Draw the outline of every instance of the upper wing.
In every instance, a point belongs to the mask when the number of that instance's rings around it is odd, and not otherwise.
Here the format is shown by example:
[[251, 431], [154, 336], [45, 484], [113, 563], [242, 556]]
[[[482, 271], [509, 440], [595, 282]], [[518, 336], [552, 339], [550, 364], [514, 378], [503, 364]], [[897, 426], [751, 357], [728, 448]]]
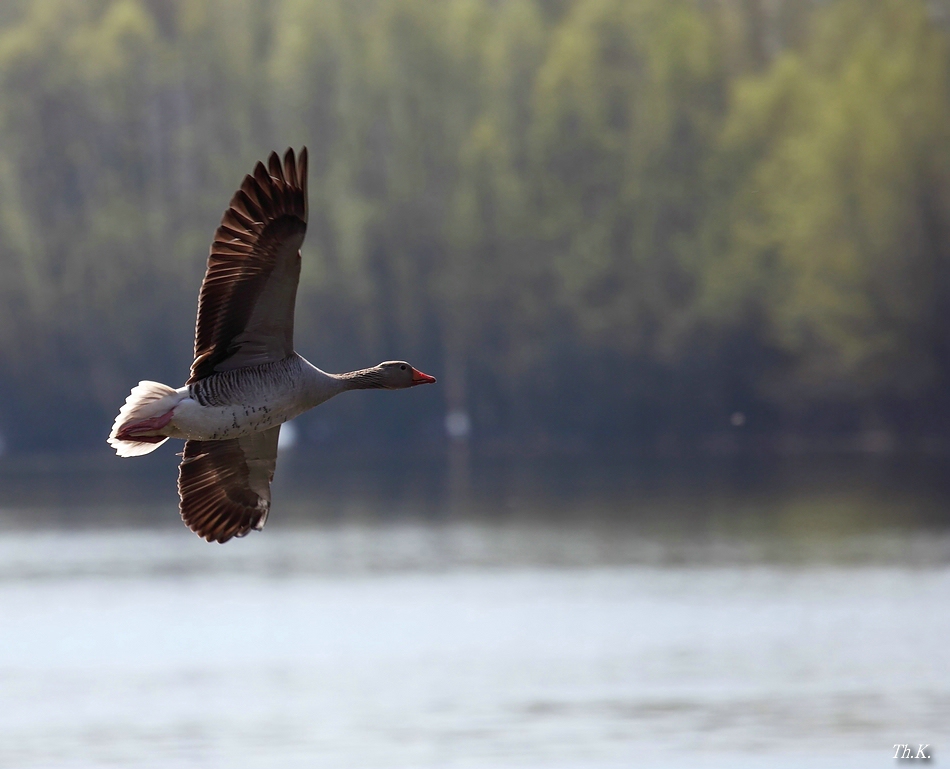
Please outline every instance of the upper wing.
[[208, 541], [225, 542], [231, 538], [244, 536], [254, 529], [261, 530], [266, 522], [271, 500], [270, 485], [275, 469], [280, 425], [265, 431], [234, 439], [211, 441], [186, 440], [178, 481], [181, 517], [190, 529]]
[[252, 176], [247, 176], [229, 204], [215, 235], [199, 297], [195, 344], [195, 356], [188, 385], [216, 372], [284, 359], [293, 352], [294, 305], [300, 269], [300, 248], [305, 235], [308, 213], [307, 190], [307, 151], [304, 147], [296, 160], [292, 149], [287, 149], [282, 166], [276, 153], [270, 153], [267, 169], [259, 161]]

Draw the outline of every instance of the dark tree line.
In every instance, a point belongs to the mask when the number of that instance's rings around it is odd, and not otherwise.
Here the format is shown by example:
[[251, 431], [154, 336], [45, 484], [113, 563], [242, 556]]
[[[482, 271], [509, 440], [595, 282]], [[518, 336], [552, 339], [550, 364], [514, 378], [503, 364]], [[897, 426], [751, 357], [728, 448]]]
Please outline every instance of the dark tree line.
[[0, 8], [0, 432], [20, 450], [98, 446], [128, 388], [142, 377], [177, 384], [187, 376], [197, 290], [211, 233], [241, 176], [272, 149], [307, 144], [311, 152], [311, 220], [298, 306], [297, 347], [321, 367], [338, 371], [393, 357], [408, 358], [441, 379], [440, 395], [393, 404], [367, 398], [314, 416], [304, 433], [316, 442], [336, 431], [386, 444], [440, 437], [446, 411], [471, 413], [475, 446], [667, 445], [732, 431], [731, 415], [742, 412], [745, 436], [842, 435], [875, 428], [912, 440], [945, 436], [950, 418], [950, 87], [945, 5], [907, 0], [800, 2], [727, 0], [19, 0]]

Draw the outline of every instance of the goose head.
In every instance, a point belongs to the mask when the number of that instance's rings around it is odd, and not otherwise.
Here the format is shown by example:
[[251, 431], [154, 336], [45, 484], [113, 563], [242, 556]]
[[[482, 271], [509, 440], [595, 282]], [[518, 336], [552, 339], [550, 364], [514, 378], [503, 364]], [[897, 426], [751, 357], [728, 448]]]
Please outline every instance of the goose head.
[[405, 361], [387, 361], [379, 364], [376, 368], [379, 373], [380, 387], [387, 389], [403, 389], [423, 384], [436, 383], [436, 378], [417, 370]]

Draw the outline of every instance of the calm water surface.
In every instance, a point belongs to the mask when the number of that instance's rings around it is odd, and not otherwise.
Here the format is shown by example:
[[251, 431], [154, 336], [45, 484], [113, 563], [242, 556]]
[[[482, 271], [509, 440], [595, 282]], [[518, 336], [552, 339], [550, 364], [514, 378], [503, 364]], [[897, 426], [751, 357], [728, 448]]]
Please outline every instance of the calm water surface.
[[532, 769], [643, 767], [892, 767], [895, 743], [930, 744], [931, 766], [950, 755], [950, 554], [944, 471], [913, 462], [901, 469], [865, 462], [837, 475], [826, 465], [754, 473], [731, 463], [672, 472], [635, 463], [625, 470], [564, 464], [538, 473], [519, 465], [475, 467], [462, 494], [412, 466], [384, 473], [285, 458], [275, 486], [275, 510], [266, 532], [221, 546], [205, 544], [180, 526], [175, 508], [174, 459], [171, 452], [119, 467], [75, 464], [52, 472], [40, 462], [0, 465], [6, 507], [0, 509], [0, 767], [14, 769], [189, 769], [517, 767]]
[[893, 743], [931, 743], [937, 761], [950, 739], [950, 571], [939, 563], [946, 541], [895, 540], [892, 545], [926, 554], [928, 565], [734, 562], [680, 565], [682, 550], [617, 534], [559, 527], [405, 523], [388, 526], [344, 525], [297, 531], [281, 529], [217, 548], [179, 531], [6, 532], [0, 539], [0, 767], [595, 767], [892, 766]]

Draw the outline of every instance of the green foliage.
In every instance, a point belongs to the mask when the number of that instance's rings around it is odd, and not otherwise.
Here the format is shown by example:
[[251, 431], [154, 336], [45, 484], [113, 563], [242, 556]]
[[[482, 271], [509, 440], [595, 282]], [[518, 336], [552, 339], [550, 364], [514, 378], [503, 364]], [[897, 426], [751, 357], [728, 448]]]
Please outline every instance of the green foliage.
[[533, 156], [539, 199], [536, 211], [541, 236], [551, 244], [554, 270], [566, 302], [586, 333], [587, 343], [616, 345], [629, 353], [643, 349], [660, 354], [680, 332], [680, 320], [692, 300], [688, 250], [702, 210], [701, 165], [710, 148], [720, 100], [715, 46], [708, 25], [690, 2], [588, 0], [578, 3], [553, 34], [548, 56], [538, 75], [532, 131]]
[[724, 231], [725, 247], [706, 263], [710, 303], [715, 315], [741, 309], [743, 298], [758, 305], [758, 316], [767, 318], [770, 340], [796, 357], [797, 367], [780, 389], [804, 397], [830, 391], [858, 396], [919, 391], [935, 384], [934, 333], [945, 333], [932, 326], [940, 303], [947, 301], [939, 275], [946, 270], [946, 240], [938, 222], [945, 219], [948, 182], [947, 46], [945, 36], [929, 24], [923, 6], [898, 1], [873, 4], [840, 2], [815, 17], [810, 43], [803, 51], [783, 55], [765, 75], [736, 84], [733, 104], [722, 133], [720, 177], [729, 190]]
[[298, 305], [298, 348], [335, 371], [384, 357], [408, 357], [442, 375], [444, 403], [430, 399], [425, 419], [382, 411], [369, 399], [353, 406], [400, 440], [412, 422], [437, 431], [445, 408], [473, 411], [478, 436], [656, 438], [720, 430], [731, 410], [797, 416], [832, 404], [853, 414], [899, 414], [913, 400], [950, 415], [944, 396], [950, 377], [948, 50], [937, 4], [906, 0], [765, 3], [751, 0], [360, 0], [36, 0], [5, 4], [0, 13], [0, 286], [0, 428], [30, 447], [97, 442], [129, 386], [140, 377], [179, 382], [187, 371], [197, 289], [208, 242], [228, 197], [246, 172], [272, 149], [307, 144], [311, 151], [311, 223]]

